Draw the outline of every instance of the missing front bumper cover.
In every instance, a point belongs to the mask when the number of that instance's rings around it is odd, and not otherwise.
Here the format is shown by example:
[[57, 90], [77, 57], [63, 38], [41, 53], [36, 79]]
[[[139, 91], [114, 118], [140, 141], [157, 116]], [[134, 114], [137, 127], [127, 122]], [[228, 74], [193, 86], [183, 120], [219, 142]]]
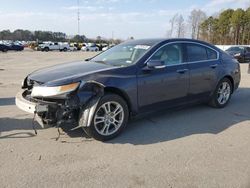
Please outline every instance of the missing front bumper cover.
[[56, 99], [42, 99], [34, 98], [30, 96], [30, 90], [26, 90], [18, 93], [16, 97], [16, 104], [20, 109], [35, 115], [34, 118], [43, 128], [52, 127], [50, 126], [59, 127], [64, 123], [69, 123], [76, 126], [73, 129], [90, 126], [95, 110], [100, 99], [104, 93], [104, 86], [99, 84], [95, 82], [87, 82], [84, 87], [77, 93], [73, 93], [67, 98], [58, 100]]

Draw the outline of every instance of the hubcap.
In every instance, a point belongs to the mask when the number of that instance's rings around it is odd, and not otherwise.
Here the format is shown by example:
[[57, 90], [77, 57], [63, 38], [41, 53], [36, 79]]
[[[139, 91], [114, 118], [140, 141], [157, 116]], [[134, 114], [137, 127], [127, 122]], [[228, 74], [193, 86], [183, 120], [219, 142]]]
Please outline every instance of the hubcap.
[[94, 124], [96, 131], [100, 134], [104, 136], [108, 136], [113, 134], [119, 129], [123, 122], [124, 118], [124, 112], [123, 108], [119, 103], [112, 101], [108, 102], [107, 102], [100, 106], [96, 113], [94, 117]]
[[223, 82], [220, 86], [218, 92], [217, 100], [219, 104], [224, 105], [229, 100], [231, 93], [231, 87], [229, 83], [227, 82]]

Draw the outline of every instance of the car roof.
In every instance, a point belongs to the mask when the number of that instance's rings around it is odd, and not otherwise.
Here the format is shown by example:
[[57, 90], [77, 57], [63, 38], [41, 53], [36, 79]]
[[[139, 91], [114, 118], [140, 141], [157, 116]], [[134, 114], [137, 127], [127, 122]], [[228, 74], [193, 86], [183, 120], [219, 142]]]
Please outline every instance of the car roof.
[[203, 44], [217, 49], [215, 46], [206, 42], [198, 40], [185, 38], [156, 38], [154, 39], [145, 39], [131, 40], [124, 42], [127, 44], [131, 44], [131, 45], [135, 44], [140, 45], [147, 45], [151, 46], [156, 45], [160, 43], [176, 42], [180, 41], [187, 42], [194, 42]]

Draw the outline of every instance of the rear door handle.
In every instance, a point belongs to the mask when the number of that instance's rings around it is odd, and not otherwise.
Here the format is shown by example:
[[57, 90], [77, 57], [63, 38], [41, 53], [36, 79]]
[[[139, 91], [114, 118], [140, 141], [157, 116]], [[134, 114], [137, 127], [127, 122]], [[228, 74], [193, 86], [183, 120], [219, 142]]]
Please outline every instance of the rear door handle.
[[178, 72], [176, 73], [183, 74], [185, 73], [189, 70], [187, 69], [181, 69], [176, 71]]
[[218, 64], [213, 64], [215, 65], [210, 65], [210, 68], [214, 69], [217, 68]]

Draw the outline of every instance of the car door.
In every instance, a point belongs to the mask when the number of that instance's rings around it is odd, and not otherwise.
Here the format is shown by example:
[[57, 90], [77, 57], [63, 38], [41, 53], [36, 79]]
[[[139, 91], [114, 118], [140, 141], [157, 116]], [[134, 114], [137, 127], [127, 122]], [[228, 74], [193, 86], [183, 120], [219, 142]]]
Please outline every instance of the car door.
[[215, 50], [210, 47], [197, 43], [186, 43], [185, 45], [186, 59], [188, 66], [189, 71], [190, 69], [190, 80], [189, 95], [189, 99], [193, 99], [198, 100], [201, 98], [207, 98], [215, 88], [218, 81], [219, 73], [221, 64], [219, 60], [219, 53]]
[[50, 43], [49, 45], [49, 49], [52, 50], [54, 50], [54, 43]]
[[[138, 71], [138, 104], [140, 111], [151, 107], [154, 105], [158, 106], [169, 107], [184, 102], [187, 96], [189, 83], [189, 72], [187, 68], [187, 64], [183, 64], [183, 48], [182, 44], [178, 43], [171, 43], [173, 44], [168, 44], [161, 47], [145, 62], [145, 66]], [[146, 64], [151, 61], [161, 61], [163, 65], [152, 69], [148, 69]]]

